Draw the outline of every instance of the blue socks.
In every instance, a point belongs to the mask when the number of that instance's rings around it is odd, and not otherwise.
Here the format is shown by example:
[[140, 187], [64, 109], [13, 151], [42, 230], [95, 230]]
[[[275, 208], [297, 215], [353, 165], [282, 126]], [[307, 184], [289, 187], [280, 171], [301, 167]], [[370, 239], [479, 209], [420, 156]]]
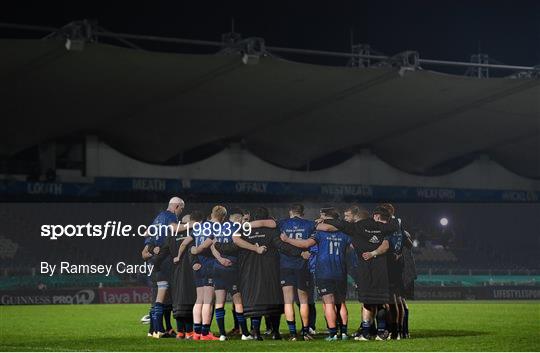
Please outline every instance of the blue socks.
[[363, 336], [365, 337], [369, 337], [370, 335], [371, 327], [371, 323], [368, 321], [362, 321], [361, 326], [361, 331]]
[[260, 336], [260, 335], [261, 317], [253, 317], [251, 320], [251, 325], [256, 336]]
[[295, 336], [297, 335], [297, 333], [295, 321], [291, 321], [287, 320], [287, 324], [289, 331], [290, 335]]
[[246, 319], [245, 318], [243, 312], [235, 312], [235, 316], [238, 324], [241, 330], [243, 335], [248, 336], [250, 335], [250, 332], [248, 331]]
[[154, 309], [152, 315], [152, 319], [153, 327], [154, 331], [160, 332], [164, 332], [165, 331], [163, 325], [163, 304], [158, 302], [156, 302], [154, 306]]
[[150, 320], [149, 327], [149, 331], [148, 331], [151, 335], [154, 331], [153, 318], [154, 305], [152, 305], [149, 311], [149, 316]]
[[386, 326], [387, 328], [386, 322], [387, 310], [384, 308], [379, 308], [379, 309], [376, 316], [377, 320], [377, 332], [379, 335], [382, 334], [386, 331]]
[[223, 308], [216, 308], [215, 311], [215, 315], [217, 324], [219, 329], [220, 335], [226, 335], [225, 326], [225, 309]]
[[328, 328], [329, 336], [332, 337], [337, 335], [337, 327], [332, 327], [334, 328]]

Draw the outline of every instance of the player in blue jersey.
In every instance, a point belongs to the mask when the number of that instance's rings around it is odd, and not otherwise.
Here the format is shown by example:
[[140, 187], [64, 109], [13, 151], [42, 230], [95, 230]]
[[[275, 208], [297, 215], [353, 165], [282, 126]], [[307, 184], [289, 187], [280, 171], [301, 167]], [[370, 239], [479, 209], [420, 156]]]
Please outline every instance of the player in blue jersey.
[[[253, 338], [248, 330], [243, 311], [242, 300], [238, 285], [238, 258], [234, 255], [222, 255], [213, 244], [211, 248], [212, 253], [216, 259], [214, 274], [214, 281], [216, 301], [215, 304], [215, 313], [216, 319], [220, 333], [220, 341], [227, 340], [227, 335], [225, 329], [225, 304], [227, 293], [230, 293], [233, 303], [233, 313], [234, 317], [237, 321], [242, 334], [241, 340], [252, 340]], [[221, 234], [217, 235], [214, 240], [215, 243], [233, 243], [233, 234], [237, 234], [242, 223], [243, 211], [239, 209], [234, 209], [230, 212], [229, 221], [222, 223], [221, 228]]]
[[164, 311], [167, 311], [167, 327], [171, 332], [170, 321], [170, 313], [173, 306], [165, 308], [165, 303], [167, 296], [172, 265], [170, 257], [160, 255], [160, 249], [165, 243], [166, 237], [171, 235], [175, 232], [180, 232], [187, 229], [186, 225], [179, 224], [178, 219], [185, 206], [184, 201], [178, 197], [172, 197], [169, 202], [167, 209], [159, 213], [147, 230], [145, 237], [145, 245], [142, 252], [143, 260], [153, 263], [154, 267], [152, 291], [153, 291], [152, 297], [153, 303], [150, 310], [150, 316], [151, 320], [150, 324], [149, 335], [155, 338], [162, 338], [165, 334], [165, 329], [163, 326]]
[[[351, 240], [345, 233], [339, 232], [331, 232], [317, 231], [307, 240], [290, 238], [284, 235], [280, 236], [283, 241], [300, 248], [307, 248], [317, 245], [318, 249], [315, 271], [315, 276], [319, 294], [322, 298], [325, 315], [328, 327], [329, 335], [326, 339], [330, 341], [338, 340], [336, 318], [337, 320], [336, 302], [343, 305], [345, 302], [347, 287], [347, 251], [351, 246]], [[328, 208], [324, 210], [324, 217], [327, 219], [338, 219], [339, 215], [335, 209]]]
[[[311, 277], [306, 260], [300, 257], [292, 257], [280, 252], [280, 277], [284, 300], [284, 306], [285, 316], [289, 330], [291, 340], [296, 340], [297, 336], [294, 307], [295, 295], [297, 295], [300, 303], [300, 312], [302, 324], [302, 328], [301, 335], [304, 340], [311, 340], [312, 338], [309, 334], [309, 297], [308, 293], [311, 288]], [[279, 222], [280, 233], [290, 239], [295, 239], [306, 240], [312, 235], [315, 229], [315, 222], [302, 218], [304, 214], [304, 207], [300, 204], [293, 204], [289, 209], [289, 218]]]
[[190, 250], [192, 255], [197, 255], [201, 266], [194, 270], [194, 276], [197, 295], [196, 303], [193, 308], [193, 323], [194, 329], [193, 340], [219, 340], [219, 338], [213, 335], [210, 331], [210, 326], [213, 314], [214, 286], [213, 275], [215, 264], [215, 259], [210, 249], [215, 235], [215, 228], [211, 227], [215, 223], [222, 223], [226, 216], [226, 209], [222, 206], [215, 206], [212, 210], [210, 220], [197, 224], [192, 225], [193, 228], [191, 232], [182, 243], [179, 250], [179, 255], [188, 246], [193, 242], [194, 243]]

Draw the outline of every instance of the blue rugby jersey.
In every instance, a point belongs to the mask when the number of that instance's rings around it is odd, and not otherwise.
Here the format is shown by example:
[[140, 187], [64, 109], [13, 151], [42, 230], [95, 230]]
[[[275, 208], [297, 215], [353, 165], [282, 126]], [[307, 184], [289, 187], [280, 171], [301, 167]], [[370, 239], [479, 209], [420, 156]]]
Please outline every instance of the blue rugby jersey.
[[318, 249], [315, 270], [315, 276], [319, 279], [344, 279], [347, 273], [347, 248], [350, 247], [351, 243], [350, 237], [341, 232], [329, 232], [317, 231], [312, 237], [317, 243]]
[[160, 247], [164, 244], [166, 237], [172, 235], [172, 231], [168, 226], [172, 223], [177, 223], [178, 219], [175, 213], [167, 210], [160, 212], [156, 217], [152, 223], [150, 227], [153, 227], [153, 229], [149, 229], [154, 236], [147, 236], [144, 241], [145, 245], [151, 245]]
[[[217, 242], [224, 243], [232, 243], [233, 239], [232, 237], [237, 227], [235, 227], [233, 222], [227, 221], [221, 224], [221, 234], [216, 234], [214, 235]], [[237, 271], [238, 269], [237, 263], [238, 259], [237, 256], [223, 255], [221, 256], [228, 259], [233, 263], [232, 266], [226, 267], [222, 265], [216, 260], [215, 265], [215, 270], [228, 271]]]
[[[279, 228], [281, 232], [286, 234], [290, 239], [307, 239], [314, 233], [316, 226], [315, 222], [298, 217], [291, 218], [285, 219], [279, 222]], [[290, 269], [301, 269], [304, 265], [306, 260], [298, 257], [293, 257], [280, 253], [280, 267]]]

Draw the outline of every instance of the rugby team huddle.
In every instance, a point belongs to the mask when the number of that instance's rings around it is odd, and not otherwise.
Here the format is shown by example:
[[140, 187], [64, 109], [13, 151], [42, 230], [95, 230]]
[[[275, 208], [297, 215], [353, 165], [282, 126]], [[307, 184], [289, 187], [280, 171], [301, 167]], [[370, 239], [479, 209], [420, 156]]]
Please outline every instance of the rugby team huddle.
[[[223, 206], [216, 205], [208, 217], [199, 211], [194, 211], [178, 220], [185, 206], [183, 199], [174, 196], [169, 202], [167, 210], [160, 212], [154, 221], [153, 225], [167, 225], [166, 230], [154, 236], [147, 236], [142, 254], [143, 259], [154, 264], [153, 285], [153, 303], [149, 312], [150, 322], [148, 336], [156, 338], [174, 337], [191, 340], [226, 340], [238, 335], [243, 340], [283, 339], [279, 330], [281, 315], [285, 315], [290, 340], [312, 340], [316, 334], [316, 322], [315, 287], [321, 301], [328, 334], [325, 339], [331, 341], [353, 339], [361, 341], [399, 339], [409, 338], [408, 318], [409, 312], [405, 299], [413, 296], [415, 271], [412, 255], [412, 239], [391, 204], [381, 204], [370, 213], [355, 205], [346, 208], [341, 218], [337, 209], [330, 207], [321, 209], [319, 217], [315, 221], [303, 218], [305, 208], [300, 204], [292, 204], [289, 209], [289, 218], [277, 222], [271, 217], [267, 208], [261, 206], [249, 211], [237, 208], [228, 210]], [[349, 276], [352, 280], [358, 301], [362, 303], [360, 327], [350, 336], [348, 330], [347, 285]], [[234, 327], [227, 332], [225, 325], [225, 304], [228, 294], [231, 298]], [[297, 331], [295, 312], [295, 304], [299, 307], [301, 329]], [[214, 316], [220, 333], [216, 335], [209, 331]], [[234, 232], [224, 231], [248, 222], [250, 226]], [[171, 313], [177, 322], [176, 332], [171, 325]], [[261, 323], [264, 318], [266, 331], [261, 334]]]

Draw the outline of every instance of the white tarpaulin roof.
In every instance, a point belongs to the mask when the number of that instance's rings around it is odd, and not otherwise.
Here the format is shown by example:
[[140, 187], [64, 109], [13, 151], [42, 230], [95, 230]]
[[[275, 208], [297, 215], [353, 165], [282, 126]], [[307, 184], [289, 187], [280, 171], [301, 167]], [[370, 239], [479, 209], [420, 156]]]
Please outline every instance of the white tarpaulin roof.
[[194, 55], [150, 52], [87, 42], [83, 51], [66, 51], [63, 40], [2, 40], [0, 44], [0, 98], [0, 115], [7, 127], [0, 130], [0, 153], [10, 155], [41, 142], [79, 132], [95, 133], [119, 150], [138, 159], [156, 163], [164, 162], [180, 152], [215, 141], [233, 138], [243, 138], [252, 152], [263, 159], [282, 166], [293, 168], [330, 153], [354, 146], [365, 146], [391, 165], [413, 173], [424, 173], [434, 166], [475, 152], [487, 153], [504, 166], [519, 174], [531, 177], [540, 177], [540, 80], [496, 78], [486, 79], [447, 75], [420, 70], [399, 75], [397, 68], [374, 68], [366, 69], [309, 65], [263, 56], [256, 65], [244, 65], [237, 55]]

